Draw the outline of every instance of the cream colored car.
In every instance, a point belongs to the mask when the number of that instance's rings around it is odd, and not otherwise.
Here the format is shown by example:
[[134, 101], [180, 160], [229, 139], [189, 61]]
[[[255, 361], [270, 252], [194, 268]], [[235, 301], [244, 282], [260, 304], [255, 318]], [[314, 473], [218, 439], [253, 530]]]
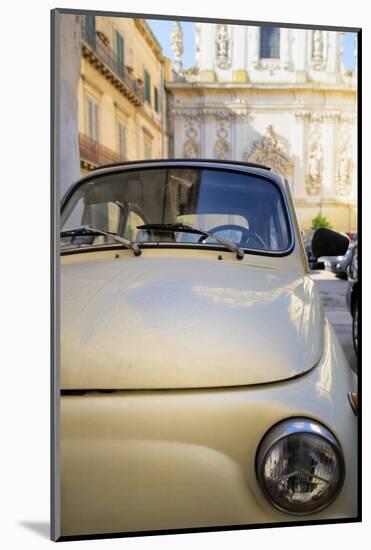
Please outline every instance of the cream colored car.
[[[72, 187], [63, 200], [61, 218], [61, 535], [67, 536], [221, 527], [357, 517], [357, 431], [356, 402], [357, 382], [322, 308], [315, 285], [311, 279], [288, 184], [281, 177], [262, 167], [240, 163], [196, 161], [153, 161], [122, 164], [96, 170]], [[347, 238], [323, 228], [314, 236], [312, 245], [314, 256], [344, 254], [348, 244]]]

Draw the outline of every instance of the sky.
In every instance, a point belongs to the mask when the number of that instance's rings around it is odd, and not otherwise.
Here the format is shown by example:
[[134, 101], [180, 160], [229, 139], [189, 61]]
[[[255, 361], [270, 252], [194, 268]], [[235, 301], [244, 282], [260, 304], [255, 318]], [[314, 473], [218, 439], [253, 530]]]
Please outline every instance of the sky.
[[[162, 47], [164, 55], [173, 60], [173, 54], [171, 48], [171, 43], [170, 36], [174, 21], [160, 20], [147, 20], [151, 28]], [[187, 68], [194, 65], [195, 59], [194, 30], [194, 24], [190, 22], [181, 22], [184, 38], [183, 68]], [[345, 33], [344, 42], [343, 62], [347, 70], [353, 69], [355, 65], [354, 52], [354, 33]]]

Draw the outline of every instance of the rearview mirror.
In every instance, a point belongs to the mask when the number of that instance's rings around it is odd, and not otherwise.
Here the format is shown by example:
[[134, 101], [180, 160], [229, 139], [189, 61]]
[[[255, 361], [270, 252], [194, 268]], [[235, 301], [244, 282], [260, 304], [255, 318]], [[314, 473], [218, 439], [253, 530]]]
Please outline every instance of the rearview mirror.
[[313, 234], [311, 246], [313, 256], [317, 259], [322, 256], [341, 256], [346, 253], [350, 241], [347, 237], [337, 232], [324, 227], [319, 227]]

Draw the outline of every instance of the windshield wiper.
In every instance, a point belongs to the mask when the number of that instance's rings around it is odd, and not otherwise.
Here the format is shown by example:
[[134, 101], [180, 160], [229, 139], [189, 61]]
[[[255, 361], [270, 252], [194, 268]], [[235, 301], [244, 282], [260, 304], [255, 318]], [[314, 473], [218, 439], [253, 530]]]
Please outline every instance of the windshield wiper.
[[213, 238], [219, 243], [232, 252], [236, 253], [237, 259], [242, 260], [244, 256], [244, 251], [239, 247], [233, 243], [220, 238], [211, 232], [203, 230], [187, 225], [180, 223], [150, 223], [137, 226], [137, 229], [151, 230], [167, 232], [183, 232], [197, 234]]
[[113, 232], [109, 232], [96, 228], [89, 226], [82, 226], [77, 228], [61, 231], [61, 237], [91, 236], [97, 236], [101, 235], [110, 237], [117, 242], [123, 245], [127, 248], [133, 250], [135, 256], [139, 256], [143, 253], [137, 244], [120, 236]]

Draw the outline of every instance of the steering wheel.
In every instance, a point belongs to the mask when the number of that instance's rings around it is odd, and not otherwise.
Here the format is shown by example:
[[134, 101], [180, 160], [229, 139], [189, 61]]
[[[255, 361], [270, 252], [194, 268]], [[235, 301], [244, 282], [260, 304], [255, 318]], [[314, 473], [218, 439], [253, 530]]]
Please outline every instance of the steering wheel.
[[[237, 230], [242, 233], [240, 241], [238, 245], [243, 247], [247, 246], [251, 239], [254, 239], [260, 243], [266, 251], [267, 246], [261, 237], [256, 232], [252, 231], [245, 227], [237, 224], [222, 224], [208, 230], [211, 233], [216, 233], [221, 231], [230, 230]], [[201, 236], [197, 243], [203, 242], [207, 237]]]

